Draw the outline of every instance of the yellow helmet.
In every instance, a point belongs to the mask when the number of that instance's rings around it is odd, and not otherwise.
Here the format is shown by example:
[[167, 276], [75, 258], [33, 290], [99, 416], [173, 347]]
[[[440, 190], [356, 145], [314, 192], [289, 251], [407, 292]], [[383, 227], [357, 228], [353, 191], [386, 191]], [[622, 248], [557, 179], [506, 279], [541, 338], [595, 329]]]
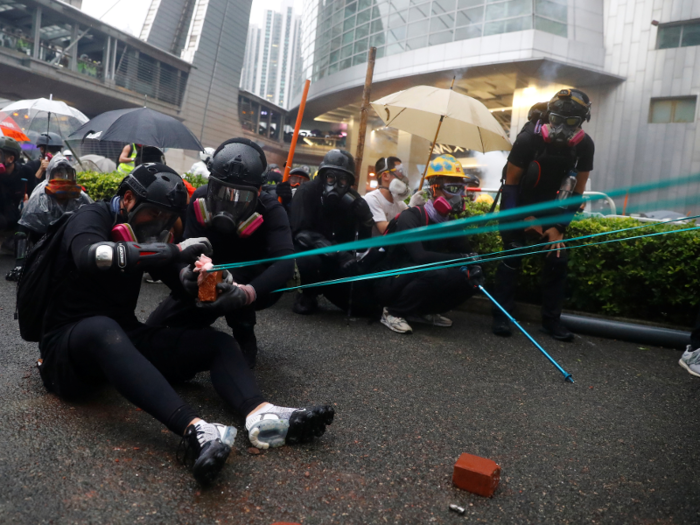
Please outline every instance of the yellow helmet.
[[429, 165], [426, 177], [427, 179], [438, 176], [443, 177], [451, 177], [464, 178], [465, 174], [461, 164], [453, 155], [441, 155], [432, 160]]
[[487, 193], [480, 193], [478, 197], [474, 201], [478, 203], [480, 202], [484, 202], [488, 204], [492, 204], [494, 202], [494, 198], [490, 195]]

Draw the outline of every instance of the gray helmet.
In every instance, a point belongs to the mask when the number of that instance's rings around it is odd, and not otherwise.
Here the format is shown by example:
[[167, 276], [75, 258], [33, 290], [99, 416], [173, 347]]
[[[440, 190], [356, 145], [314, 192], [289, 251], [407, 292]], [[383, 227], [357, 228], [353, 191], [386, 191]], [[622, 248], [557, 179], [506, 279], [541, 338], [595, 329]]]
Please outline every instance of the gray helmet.
[[7, 153], [14, 155], [15, 161], [19, 160], [21, 153], [21, 148], [18, 142], [14, 139], [10, 137], [0, 136], [0, 150]]
[[64, 143], [60, 136], [56, 133], [52, 132], [45, 132], [40, 135], [37, 139], [35, 145], [38, 146], [44, 146], [52, 148], [63, 148]]
[[355, 173], [355, 163], [354, 158], [348, 151], [339, 149], [331, 149], [324, 157], [318, 169], [318, 174], [323, 175], [324, 170], [332, 169], [344, 172], [352, 177], [353, 183], [354, 185]]
[[212, 176], [227, 183], [260, 188], [264, 181], [264, 174], [268, 165], [265, 154], [260, 146], [246, 138], [234, 138], [226, 141], [219, 146], [207, 165]]

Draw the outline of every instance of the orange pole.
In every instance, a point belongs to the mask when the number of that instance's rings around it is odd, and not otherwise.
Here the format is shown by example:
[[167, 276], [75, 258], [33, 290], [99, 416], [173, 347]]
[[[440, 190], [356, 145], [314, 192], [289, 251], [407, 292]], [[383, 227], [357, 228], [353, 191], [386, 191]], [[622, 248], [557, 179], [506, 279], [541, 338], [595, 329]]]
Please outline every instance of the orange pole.
[[628, 202], [629, 193], [626, 193], [624, 201], [622, 215], [625, 215]]
[[288, 180], [293, 160], [298, 137], [303, 117], [305, 106], [310, 85], [310, 80], [306, 79], [299, 107], [297, 118], [288, 156], [283, 177], [283, 183]]

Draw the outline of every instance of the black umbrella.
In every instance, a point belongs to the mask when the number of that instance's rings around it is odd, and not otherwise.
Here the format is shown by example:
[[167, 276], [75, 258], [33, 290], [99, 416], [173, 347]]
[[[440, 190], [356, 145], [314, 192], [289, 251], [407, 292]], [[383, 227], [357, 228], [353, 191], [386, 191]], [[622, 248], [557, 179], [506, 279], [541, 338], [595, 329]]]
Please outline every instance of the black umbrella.
[[90, 140], [140, 144], [162, 148], [174, 148], [200, 151], [204, 150], [203, 146], [191, 131], [179, 120], [149, 108], [131, 108], [106, 112], [90, 120], [75, 131], [69, 136], [67, 140]]

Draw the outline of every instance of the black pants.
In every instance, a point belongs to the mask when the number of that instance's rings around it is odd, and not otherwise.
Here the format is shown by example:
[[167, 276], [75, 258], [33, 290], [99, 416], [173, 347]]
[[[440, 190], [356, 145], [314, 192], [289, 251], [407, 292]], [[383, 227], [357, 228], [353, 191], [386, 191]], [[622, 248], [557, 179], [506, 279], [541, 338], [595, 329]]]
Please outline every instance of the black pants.
[[[202, 328], [210, 326], [219, 318], [218, 314], [205, 310], [196, 307], [194, 299], [190, 300], [181, 300], [170, 295], [163, 301], [159, 305], [149, 317], [146, 324], [150, 326], [157, 326]], [[244, 339], [250, 337], [256, 323], [256, 311], [269, 308], [279, 300], [282, 294], [274, 294], [260, 295], [253, 304], [225, 315], [226, 320], [235, 338], [242, 344]], [[255, 276], [265, 269], [253, 266], [229, 270], [232, 274], [235, 282], [242, 284], [249, 284]]]
[[690, 342], [693, 351], [700, 348], [700, 311], [696, 321], [691, 333]]
[[[541, 314], [543, 323], [552, 322], [559, 322], [565, 297], [565, 293], [568, 258], [567, 251], [563, 250], [557, 258], [556, 252], [548, 252], [545, 256], [541, 281], [542, 297], [542, 303]], [[518, 277], [522, 263], [522, 257], [513, 257], [501, 261], [496, 271], [496, 284], [494, 297], [509, 313], [513, 313], [515, 306], [515, 296]], [[515, 241], [522, 246], [526, 244], [524, 232], [510, 232], [509, 239], [515, 237]], [[495, 319], [506, 319], [505, 315], [494, 305], [492, 311]], [[506, 245], [504, 249], [512, 248], [512, 245]]]
[[125, 330], [113, 319], [103, 316], [89, 317], [48, 334], [40, 343], [42, 362], [40, 373], [47, 389], [67, 399], [85, 398], [99, 385], [109, 383], [130, 402], [150, 414], [178, 435], [182, 435], [190, 421], [199, 415], [180, 398], [169, 383], [190, 380], [198, 372], [209, 370], [215, 390], [231, 407], [243, 416], [265, 401], [236, 343], [229, 335], [209, 329], [197, 330], [154, 328], [137, 323]]
[[380, 304], [386, 307], [390, 314], [398, 317], [419, 316], [446, 312], [460, 305], [476, 292], [467, 279], [465, 274], [457, 268], [443, 269], [382, 278], [376, 280], [376, 295]]
[[[375, 281], [371, 280], [317, 287], [303, 288], [302, 293], [308, 297], [324, 296], [333, 304], [344, 311], [352, 310], [352, 315], [365, 316], [372, 316], [379, 313], [380, 308], [373, 292], [372, 285]], [[343, 271], [337, 261], [330, 257], [318, 255], [314, 256], [301, 257], [296, 260], [301, 282], [304, 285], [348, 277], [354, 274]]]

